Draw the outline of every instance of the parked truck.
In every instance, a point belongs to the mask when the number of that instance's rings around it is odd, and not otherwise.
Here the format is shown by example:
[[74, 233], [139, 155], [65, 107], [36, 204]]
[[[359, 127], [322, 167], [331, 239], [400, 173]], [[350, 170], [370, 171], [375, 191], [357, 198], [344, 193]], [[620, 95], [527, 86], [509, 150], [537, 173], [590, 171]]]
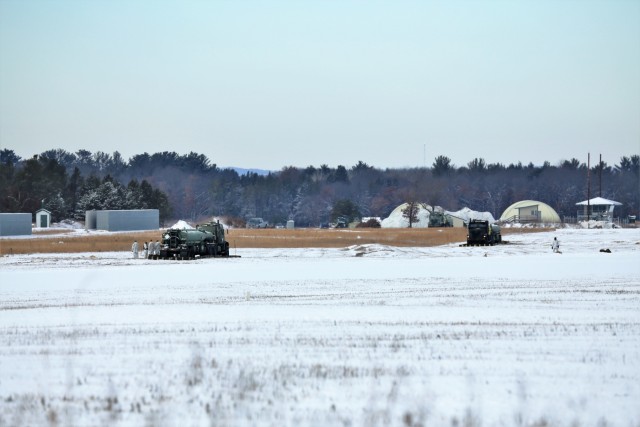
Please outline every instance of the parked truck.
[[225, 233], [223, 225], [218, 222], [211, 221], [211, 222], [199, 225], [194, 229], [168, 229], [163, 233], [159, 256], [160, 259], [177, 259], [181, 260], [210, 257], [229, 257], [229, 244], [225, 238]]
[[501, 231], [499, 226], [496, 224], [492, 224], [486, 220], [470, 220], [468, 224], [467, 246], [479, 246], [492, 245], [502, 243]]

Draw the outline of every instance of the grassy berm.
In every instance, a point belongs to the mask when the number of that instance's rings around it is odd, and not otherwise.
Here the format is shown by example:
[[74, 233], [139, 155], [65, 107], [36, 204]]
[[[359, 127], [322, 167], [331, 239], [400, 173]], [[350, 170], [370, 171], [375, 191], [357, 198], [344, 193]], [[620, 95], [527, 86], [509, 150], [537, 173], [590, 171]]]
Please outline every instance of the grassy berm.
[[[253, 248], [340, 248], [358, 244], [378, 244], [402, 247], [423, 247], [436, 246], [451, 243], [463, 243], [466, 239], [466, 228], [396, 229], [360, 229], [233, 229], [228, 232], [227, 237], [232, 249]], [[34, 230], [34, 236], [30, 238], [10, 238], [0, 239], [0, 255], [39, 253], [64, 253], [130, 251], [133, 240], [138, 240], [141, 248], [144, 241], [161, 240], [162, 231], [126, 232], [111, 233], [99, 232], [87, 232], [80, 234], [62, 230]], [[503, 235], [526, 232], [549, 231], [549, 229], [503, 229]]]

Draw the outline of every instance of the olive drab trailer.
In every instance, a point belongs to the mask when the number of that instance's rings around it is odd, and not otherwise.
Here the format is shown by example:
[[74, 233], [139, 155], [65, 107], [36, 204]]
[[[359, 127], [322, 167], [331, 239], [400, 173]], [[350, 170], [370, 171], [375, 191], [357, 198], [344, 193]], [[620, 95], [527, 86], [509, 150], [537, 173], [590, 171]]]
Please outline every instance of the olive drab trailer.
[[488, 221], [484, 220], [471, 220], [468, 225], [467, 242], [465, 246], [480, 246], [493, 245], [502, 243], [501, 228], [496, 224], [492, 224]]
[[229, 252], [229, 243], [226, 241], [224, 227], [219, 221], [197, 225], [195, 229], [168, 229], [163, 234], [158, 259], [173, 259], [186, 260], [198, 258], [213, 257], [230, 257]]

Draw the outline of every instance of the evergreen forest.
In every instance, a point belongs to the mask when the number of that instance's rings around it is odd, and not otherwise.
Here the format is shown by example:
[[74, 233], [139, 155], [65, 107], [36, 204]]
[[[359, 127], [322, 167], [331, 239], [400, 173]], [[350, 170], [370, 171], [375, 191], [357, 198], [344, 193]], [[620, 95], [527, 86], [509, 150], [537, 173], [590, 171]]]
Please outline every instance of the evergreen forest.
[[13, 150], [1, 149], [0, 153], [0, 212], [32, 212], [42, 207], [52, 212], [53, 221], [68, 219], [84, 219], [85, 211], [92, 209], [159, 209], [162, 226], [168, 226], [174, 220], [204, 221], [214, 216], [226, 218], [229, 224], [241, 225], [250, 217], [262, 217], [272, 225], [294, 219], [296, 226], [316, 226], [333, 221], [339, 216], [384, 218], [402, 202], [416, 201], [454, 211], [467, 207], [476, 211], [488, 211], [497, 219], [508, 206], [517, 201], [529, 199], [541, 201], [553, 207], [562, 218], [576, 217], [577, 202], [587, 199], [589, 179], [591, 197], [601, 196], [623, 203], [616, 210], [616, 216], [638, 215], [640, 211], [640, 155], [623, 156], [614, 164], [594, 162], [589, 169], [585, 163], [574, 158], [553, 164], [548, 161], [541, 165], [489, 163], [482, 157], [456, 167], [446, 155], [437, 156], [429, 168], [381, 169], [361, 161], [351, 166], [330, 166], [285, 167], [278, 171], [240, 174], [233, 168], [220, 168], [205, 155], [192, 152], [182, 155], [174, 152], [142, 153], [125, 160], [117, 151], [112, 154], [80, 150], [74, 153], [56, 148], [23, 160]]

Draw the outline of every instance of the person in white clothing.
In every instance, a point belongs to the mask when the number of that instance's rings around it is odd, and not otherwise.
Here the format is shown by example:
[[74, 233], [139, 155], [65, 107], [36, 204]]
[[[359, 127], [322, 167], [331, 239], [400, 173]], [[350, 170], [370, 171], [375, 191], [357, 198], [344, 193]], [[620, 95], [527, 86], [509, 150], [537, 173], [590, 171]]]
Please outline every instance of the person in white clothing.
[[558, 253], [560, 245], [558, 239], [557, 241], [557, 237], [554, 237], [551, 248], [554, 253]]
[[148, 257], [149, 250], [149, 246], [147, 242], [144, 242], [143, 247], [144, 259], [147, 259]]
[[137, 241], [134, 241], [133, 245], [132, 243], [132, 249], [131, 249], [133, 254], [133, 258], [136, 259], [138, 258], [138, 245]]

